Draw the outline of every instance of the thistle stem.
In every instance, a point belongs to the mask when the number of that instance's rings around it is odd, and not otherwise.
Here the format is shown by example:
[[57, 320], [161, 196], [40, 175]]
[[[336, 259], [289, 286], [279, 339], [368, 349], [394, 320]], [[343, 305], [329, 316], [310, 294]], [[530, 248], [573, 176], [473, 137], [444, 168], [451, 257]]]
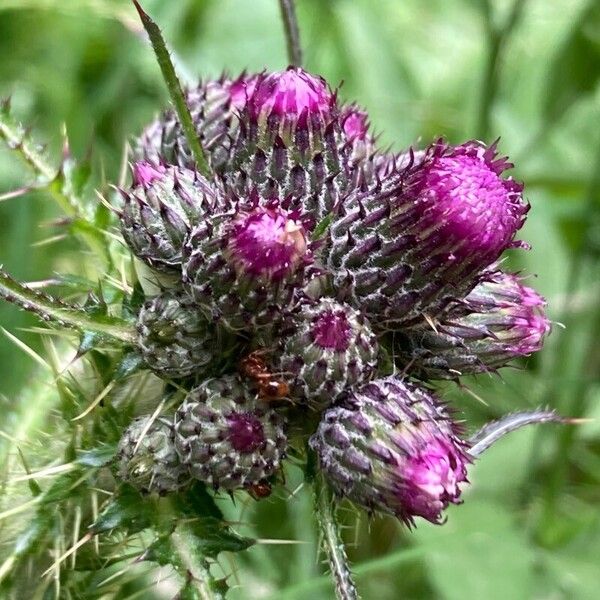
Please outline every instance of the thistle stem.
[[200, 600], [224, 600], [223, 594], [215, 591], [214, 580], [204, 559], [197, 559], [197, 549], [194, 543], [193, 534], [183, 523], [179, 523], [175, 530], [171, 535], [171, 546], [176, 553], [178, 561], [181, 567], [188, 575], [190, 584], [193, 588]]
[[199, 139], [180, 83], [178, 79], [161, 31], [156, 24], [142, 8], [137, 0], [132, 0], [140, 17], [142, 23], [148, 35], [173, 104], [199, 171], [204, 177], [211, 178], [211, 171], [206, 156]]
[[119, 320], [106, 318], [102, 320], [95, 319], [79, 308], [65, 304], [50, 296], [33, 290], [16, 281], [0, 268], [0, 297], [28, 311], [36, 314], [45, 321], [52, 321], [62, 326], [83, 331], [90, 331], [113, 338], [125, 343], [133, 343], [135, 339], [135, 333], [132, 327]]
[[298, 23], [296, 15], [294, 0], [279, 0], [280, 9], [283, 22], [286, 40], [288, 57], [289, 63], [295, 66], [302, 66], [302, 50], [300, 40], [300, 36]]
[[480, 4], [484, 13], [485, 32], [487, 37], [488, 47], [481, 87], [481, 99], [479, 105], [476, 128], [477, 139], [485, 140], [489, 137], [491, 125], [491, 112], [498, 90], [499, 76], [499, 67], [506, 44], [512, 32], [520, 19], [526, 4], [526, 0], [514, 0], [510, 13], [504, 26], [499, 28], [493, 24], [492, 13], [492, 4], [489, 0], [485, 0]]
[[332, 575], [335, 581], [336, 596], [338, 600], [358, 600], [359, 597], [353, 579], [336, 517], [334, 499], [330, 488], [320, 473], [315, 478], [314, 488], [315, 494], [315, 506], [317, 518], [323, 540], [323, 544], [327, 557]]

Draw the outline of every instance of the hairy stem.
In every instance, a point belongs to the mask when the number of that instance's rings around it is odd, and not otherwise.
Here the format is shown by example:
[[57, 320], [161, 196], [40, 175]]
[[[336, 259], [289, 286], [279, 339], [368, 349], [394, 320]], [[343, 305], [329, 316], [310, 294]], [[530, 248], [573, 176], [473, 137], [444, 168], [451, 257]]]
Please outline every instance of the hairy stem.
[[116, 319], [104, 319], [100, 320], [92, 317], [77, 307], [67, 305], [48, 295], [33, 290], [16, 281], [0, 268], [0, 297], [38, 315], [42, 320], [54, 322], [64, 327], [76, 329], [82, 331], [91, 331], [127, 343], [133, 343], [135, 338], [133, 329], [123, 322]]
[[212, 175], [203, 149], [198, 136], [181, 86], [177, 76], [160, 29], [156, 24], [142, 8], [137, 0], [132, 0], [137, 10], [143, 25], [149, 37], [165, 82], [175, 109], [187, 140], [188, 144], [196, 162], [198, 170], [207, 178]]
[[199, 600], [224, 600], [223, 594], [216, 591], [215, 583], [204, 558], [197, 556], [198, 551], [194, 542], [194, 535], [184, 523], [179, 523], [176, 529], [171, 535], [171, 545], [177, 556], [178, 561], [189, 577], [189, 583], [196, 593]]
[[323, 540], [323, 544], [332, 575], [335, 581], [336, 597], [340, 600], [355, 600], [359, 598], [353, 579], [336, 517], [334, 499], [330, 488], [320, 473], [315, 478], [315, 506], [318, 523]]
[[279, 0], [280, 9], [283, 22], [286, 40], [288, 57], [289, 63], [295, 66], [302, 66], [302, 50], [300, 40], [300, 36], [298, 23], [296, 15], [294, 0]]

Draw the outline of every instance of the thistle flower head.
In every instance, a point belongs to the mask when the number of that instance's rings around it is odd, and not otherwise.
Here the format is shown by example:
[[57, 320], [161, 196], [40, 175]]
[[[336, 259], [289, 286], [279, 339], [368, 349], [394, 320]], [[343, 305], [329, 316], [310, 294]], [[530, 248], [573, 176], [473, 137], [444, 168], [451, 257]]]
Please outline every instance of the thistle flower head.
[[263, 74], [257, 83], [253, 93], [248, 102], [248, 114], [253, 121], [273, 116], [279, 119], [295, 123], [298, 127], [307, 127], [309, 122], [316, 116], [327, 121], [331, 115], [331, 110], [335, 103], [335, 96], [330, 90], [324, 79], [310, 74], [301, 68], [297, 67], [289, 67], [284, 71]]
[[[495, 272], [487, 275], [479, 285], [466, 297], [464, 305], [468, 313], [463, 316], [464, 325], [478, 331], [487, 330], [491, 339], [488, 344], [495, 344], [513, 357], [528, 355], [541, 349], [546, 335], [550, 332], [551, 324], [544, 311], [546, 300], [533, 289], [523, 285], [520, 277], [511, 273]], [[449, 308], [449, 318], [454, 322], [459, 321], [459, 314], [465, 310], [458, 306]]]
[[[236, 135], [238, 124], [236, 113], [243, 110], [254, 89], [258, 75], [244, 73], [233, 79], [223, 76], [218, 79], [201, 82], [196, 86], [185, 90], [185, 97], [196, 132], [213, 170], [220, 173], [225, 169], [230, 159], [231, 141]], [[133, 154], [136, 159], [177, 165], [191, 169], [195, 168], [195, 159], [190, 149], [182, 127], [174, 110], [169, 109], [164, 112], [148, 126], [134, 144]]]
[[340, 119], [345, 136], [351, 142], [356, 140], [365, 141], [368, 136], [369, 125], [367, 113], [361, 110], [354, 105], [350, 105], [343, 110], [341, 114]]
[[200, 375], [210, 366], [214, 366], [218, 359], [218, 350], [215, 340], [217, 334], [214, 324], [208, 322], [204, 316], [193, 304], [190, 299], [180, 292], [167, 291], [145, 302], [139, 313], [136, 326], [138, 348], [147, 365], [160, 376], [171, 378], [187, 377], [193, 374]]
[[293, 376], [291, 395], [301, 403], [307, 403], [311, 408], [319, 410], [333, 403], [349, 386], [362, 384], [369, 380], [376, 370], [378, 354], [377, 339], [368, 322], [361, 313], [348, 305], [329, 298], [323, 298], [318, 301], [307, 303], [295, 310], [287, 319], [287, 329], [282, 336], [282, 347], [278, 359], [278, 370]]
[[181, 249], [183, 241], [191, 228], [202, 216], [211, 211], [220, 200], [219, 193], [215, 187], [194, 170], [152, 164], [145, 161], [139, 161], [133, 165], [133, 186], [128, 190], [121, 190], [123, 205], [120, 215], [122, 233], [132, 252], [151, 267], [164, 271], [179, 271], [181, 262]]
[[411, 191], [422, 205], [422, 216], [420, 224], [423, 230], [434, 229], [441, 244], [451, 244], [451, 253], [462, 256], [474, 253], [480, 253], [488, 263], [499, 256], [502, 251], [513, 245], [512, 241], [516, 232], [522, 225], [529, 207], [522, 197], [523, 185], [510, 178], [502, 178], [501, 173], [513, 165], [504, 158], [496, 158], [495, 144], [488, 148], [476, 142], [468, 142], [460, 146], [449, 148], [434, 145], [431, 150], [432, 158], [423, 162], [421, 168], [416, 171]]
[[503, 159], [495, 159], [496, 147], [486, 148], [473, 142], [452, 148], [439, 142], [418, 157], [410, 152], [407, 161], [403, 156], [393, 157], [366, 189], [357, 189], [347, 200], [329, 230], [330, 242], [326, 250], [326, 259], [340, 297], [365, 310], [374, 327], [380, 330], [397, 330], [423, 323], [423, 313], [435, 318], [452, 300], [464, 297], [477, 283], [481, 271], [488, 268], [504, 250], [514, 245], [513, 237], [523, 223], [528, 207], [521, 197], [522, 186], [511, 179], [502, 179], [499, 174], [510, 165]]
[[243, 73], [238, 77], [229, 83], [228, 90], [232, 106], [238, 110], [244, 109], [249, 99], [253, 94], [259, 78], [259, 74], [251, 74]]
[[550, 322], [544, 312], [545, 300], [534, 290], [523, 285], [517, 275], [499, 272], [485, 274], [482, 280], [463, 301], [453, 303], [440, 316], [433, 330], [429, 324], [409, 331], [399, 332], [396, 336], [396, 354], [401, 363], [410, 367], [412, 373], [422, 378], [437, 379], [454, 379], [461, 375], [479, 373], [502, 367], [514, 359], [540, 350], [551, 327]]
[[442, 511], [451, 503], [459, 503], [461, 483], [466, 481], [466, 468], [469, 461], [466, 444], [457, 437], [454, 427], [443, 405], [426, 390], [393, 377], [389, 377], [368, 383], [357, 391], [349, 392], [340, 404], [325, 411], [318, 429], [311, 439], [310, 445], [317, 453], [320, 465], [336, 493], [353, 501], [369, 510], [393, 514], [410, 524], [415, 516], [419, 516], [437, 524], [441, 521]]
[[207, 219], [193, 230], [183, 246], [183, 284], [201, 309], [211, 318], [235, 330], [270, 324], [283, 313], [293, 299], [296, 290], [303, 287], [311, 275], [312, 253], [304, 227], [296, 212], [286, 210], [277, 202], [271, 202], [266, 206], [254, 204], [248, 208], [239, 204], [226, 212]]
[[398, 501], [405, 507], [408, 514], [422, 517], [432, 522], [439, 522], [442, 511], [451, 503], [458, 503], [460, 495], [459, 483], [465, 480], [466, 473], [464, 460], [458, 460], [456, 448], [445, 439], [433, 436], [429, 437], [426, 432], [418, 441], [413, 440], [407, 459], [402, 469], [398, 469], [398, 474], [406, 481], [397, 487]]
[[166, 168], [160, 164], [155, 164], [145, 161], [139, 161], [134, 164], [132, 170], [133, 186], [140, 186], [146, 188], [150, 186], [155, 181], [160, 180], [165, 176]]
[[117, 448], [116, 469], [118, 477], [144, 493], [156, 492], [162, 494], [176, 490], [186, 484], [190, 480], [187, 468], [182, 465], [175, 450], [173, 438], [173, 427], [169, 419], [162, 417], [152, 420], [151, 416], [143, 416], [135, 419], [123, 434]]
[[191, 391], [177, 412], [175, 418], [175, 445], [182, 462], [188, 466], [192, 476], [214, 487], [232, 490], [253, 485], [274, 474], [285, 456], [287, 440], [284, 430], [285, 421], [280, 414], [270, 409], [243, 385], [236, 376], [227, 376], [220, 379], [210, 379]]
[[232, 225], [226, 253], [229, 259], [241, 275], [254, 276], [273, 281], [281, 280], [295, 271], [299, 264], [309, 256], [307, 236], [302, 224], [294, 213], [290, 213], [276, 206], [257, 207], [250, 211], [237, 216]]

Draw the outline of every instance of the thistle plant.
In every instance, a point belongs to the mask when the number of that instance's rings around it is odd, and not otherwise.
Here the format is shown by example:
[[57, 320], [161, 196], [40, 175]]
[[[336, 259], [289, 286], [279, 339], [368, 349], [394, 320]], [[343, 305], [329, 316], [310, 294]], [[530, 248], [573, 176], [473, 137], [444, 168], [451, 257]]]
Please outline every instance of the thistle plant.
[[281, 1], [292, 65], [282, 70], [223, 76], [182, 90], [157, 25], [134, 0], [171, 94], [172, 104], [133, 139], [128, 178], [98, 190], [91, 201], [75, 183], [77, 164], [69, 154], [55, 174], [5, 103], [0, 114], [0, 136], [42, 175], [66, 215], [68, 232], [98, 260], [94, 280], [79, 282], [74, 299], [59, 298], [0, 274], [0, 296], [41, 317], [47, 342], [57, 395], [46, 410], [50, 422], [47, 462], [32, 463], [23, 448], [21, 475], [5, 484], [11, 490], [27, 480], [31, 496], [0, 514], [14, 522], [14, 547], [0, 567], [0, 584], [6, 598], [34, 597], [121, 597], [129, 562], [165, 568], [179, 598], [224, 598], [231, 583], [218, 562], [220, 552], [241, 553], [258, 541], [240, 534], [223, 514], [222, 504], [286, 493], [286, 470], [298, 466], [315, 492], [316, 523], [340, 600], [359, 597], [340, 535], [336, 506], [350, 504], [370, 516], [387, 513], [412, 528], [422, 520], [442, 524], [449, 504], [459, 504], [472, 465], [500, 437], [527, 424], [570, 421], [549, 409], [512, 413], [477, 430], [460, 419], [461, 406], [446, 404], [434, 381], [491, 372], [540, 350], [551, 327], [542, 297], [524, 283], [523, 275], [502, 270], [504, 252], [528, 246], [516, 238], [529, 209], [521, 184], [506, 173], [512, 166], [496, 145], [472, 140], [455, 146], [442, 139], [394, 154], [378, 146], [367, 112], [322, 77], [303, 69], [293, 2]]

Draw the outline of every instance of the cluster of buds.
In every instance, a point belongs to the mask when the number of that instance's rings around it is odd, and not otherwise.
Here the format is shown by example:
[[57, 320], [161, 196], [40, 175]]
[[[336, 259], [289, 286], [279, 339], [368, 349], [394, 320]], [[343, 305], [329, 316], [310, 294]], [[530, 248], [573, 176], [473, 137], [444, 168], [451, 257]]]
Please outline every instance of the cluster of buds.
[[[473, 140], [454, 147], [439, 139], [423, 150], [392, 155], [379, 151], [366, 112], [354, 104], [341, 104], [326, 81], [295, 66], [281, 72], [248, 74], [206, 82], [186, 93], [197, 135], [207, 154], [213, 178], [197, 174], [188, 144], [175, 114], [168, 110], [150, 125], [135, 144], [132, 186], [122, 191], [122, 235], [134, 255], [156, 273], [163, 292], [146, 300], [138, 315], [138, 352], [148, 368], [166, 380], [176, 379], [187, 395], [170, 420], [133, 422], [121, 444], [119, 476], [147, 492], [177, 490], [182, 478], [197, 479], [218, 490], [250, 490], [276, 482], [287, 452], [289, 430], [303, 433], [333, 491], [370, 511], [391, 513], [410, 525], [416, 516], [438, 523], [449, 503], [458, 503], [470, 463], [477, 455], [444, 404], [422, 381], [486, 372], [539, 350], [549, 329], [542, 298], [515, 275], [497, 270], [497, 261], [506, 249], [526, 246], [515, 239], [528, 211], [521, 184], [504, 174], [512, 165], [492, 147]], [[309, 431], [308, 411], [317, 415], [318, 427]], [[160, 273], [172, 275], [167, 286]]]

